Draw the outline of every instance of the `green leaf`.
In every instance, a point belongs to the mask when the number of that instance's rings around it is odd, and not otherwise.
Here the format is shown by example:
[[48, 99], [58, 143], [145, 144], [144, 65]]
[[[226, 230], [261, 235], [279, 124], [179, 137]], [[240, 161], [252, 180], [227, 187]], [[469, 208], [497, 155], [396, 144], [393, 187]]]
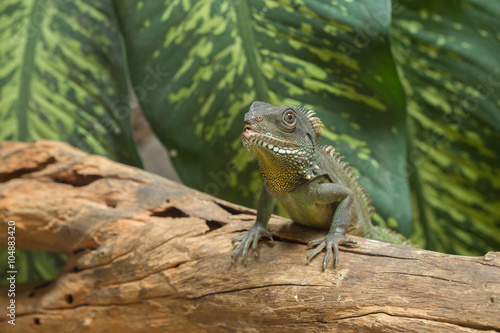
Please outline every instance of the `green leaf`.
[[[37, 281], [47, 281], [55, 279], [67, 260], [66, 255], [53, 253], [16, 250], [15, 253], [15, 269], [11, 270], [4, 269], [0, 274], [0, 285], [8, 285], [9, 281], [5, 279], [11, 274], [7, 271], [16, 271], [16, 283], [23, 283]], [[9, 255], [7, 250], [0, 250], [0, 261], [5, 268], [7, 265]]]
[[123, 162], [139, 166], [140, 161], [136, 152], [131, 133], [129, 98], [122, 46], [111, 1], [79, 1], [3, 0], [0, 6], [0, 102], [0, 139], [26, 141], [37, 139], [51, 139], [64, 141], [89, 152], [106, 155]]
[[399, 221], [399, 231], [409, 233], [411, 214], [408, 182], [399, 170], [406, 157], [405, 106], [404, 95], [391, 57], [389, 39], [390, 1], [280, 1], [173, 1], [166, 3], [147, 1], [128, 0], [115, 2], [127, 47], [132, 83], [145, 113], [160, 140], [177, 155], [173, 160], [182, 179], [188, 185], [235, 202], [254, 206], [262, 181], [256, 162], [242, 146], [240, 140], [244, 114], [253, 101], [262, 100], [275, 104], [306, 105], [315, 110], [327, 126], [322, 143], [334, 145], [356, 169], [380, 213], [387, 219]]
[[[263, 100], [275, 104], [305, 105], [316, 110], [326, 126], [323, 144], [333, 144], [354, 167], [388, 225], [407, 235], [411, 228], [409, 178], [411, 185], [415, 222], [413, 240], [435, 250], [468, 254], [480, 254], [500, 247], [500, 213], [497, 208], [499, 200], [500, 90], [500, 5], [493, 1], [463, 0], [451, 3], [443, 0], [368, 1], [328, 1], [212, 0], [206, 1], [174, 0], [166, 3], [134, 0], [114, 1], [5, 1], [0, 7], [0, 139], [30, 140], [40, 138], [60, 139], [91, 152], [100, 153], [130, 164], [139, 164], [130, 131], [129, 84], [120, 35], [125, 37], [132, 86], [155, 132], [175, 156], [174, 161], [182, 178], [188, 185], [235, 202], [254, 206], [261, 184], [261, 176], [254, 159], [242, 146], [239, 138], [244, 114], [254, 100]], [[50, 274], [50, 269], [37, 264], [39, 271]]]
[[[2, 0], [0, 8], [0, 140], [30, 141], [36, 139], [49, 139], [65, 141], [90, 153], [102, 154], [125, 163], [141, 166], [131, 134], [128, 86], [124, 62], [123, 45], [117, 26], [112, 1], [80, 1]], [[54, 279], [64, 263], [60, 255], [21, 251], [17, 252], [20, 268], [19, 281], [28, 281]], [[5, 250], [1, 250], [1, 255], [6, 255]]]
[[395, 6], [391, 31], [391, 41], [400, 76], [407, 96], [407, 108], [410, 120], [412, 143], [409, 154], [408, 174], [411, 178], [414, 195], [415, 220], [419, 222], [420, 236], [427, 241], [426, 247], [433, 250], [454, 253], [482, 255], [485, 251], [498, 250], [500, 246], [500, 149], [500, 29], [500, 3], [496, 1], [463, 0], [459, 1], [417, 1], [405, 0]]

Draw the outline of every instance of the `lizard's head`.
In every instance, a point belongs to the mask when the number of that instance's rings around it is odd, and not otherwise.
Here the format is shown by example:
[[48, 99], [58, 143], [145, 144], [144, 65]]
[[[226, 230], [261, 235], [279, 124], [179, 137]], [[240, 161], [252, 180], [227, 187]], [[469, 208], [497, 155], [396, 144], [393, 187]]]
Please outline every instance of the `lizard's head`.
[[279, 195], [293, 190], [303, 179], [310, 177], [314, 163], [316, 142], [321, 135], [321, 121], [315, 115], [314, 111], [290, 106], [280, 106], [276, 107], [263, 102], [254, 102], [244, 117], [244, 130], [241, 137], [244, 145], [258, 160], [264, 178], [268, 180], [271, 190]]

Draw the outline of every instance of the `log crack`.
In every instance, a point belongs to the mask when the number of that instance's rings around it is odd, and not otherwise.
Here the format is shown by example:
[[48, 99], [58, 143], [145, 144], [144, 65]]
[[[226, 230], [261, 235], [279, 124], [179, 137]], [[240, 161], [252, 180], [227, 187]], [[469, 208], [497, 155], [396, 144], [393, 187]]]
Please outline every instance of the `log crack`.
[[[91, 332], [150, 332], [264, 331], [268, 332], [351, 331], [431, 332], [452, 331], [469, 332], [500, 331], [500, 253], [491, 252], [482, 257], [455, 256], [358, 238], [359, 248], [342, 247], [339, 267], [322, 270], [320, 258], [310, 266], [298, 264], [303, 262], [307, 240], [317, 238], [320, 231], [292, 224], [286, 219], [273, 216], [269, 229], [275, 236], [275, 247], [260, 252], [259, 259], [244, 267], [231, 264], [231, 241], [235, 234], [247, 231], [255, 217], [255, 210], [232, 204], [140, 170], [117, 163], [103, 157], [86, 154], [66, 144], [49, 141], [38, 141], [32, 144], [0, 141], [2, 162], [0, 166], [0, 247], [7, 247], [7, 224], [10, 219], [16, 221], [16, 248], [68, 253], [68, 263], [57, 280], [47, 284], [16, 284], [16, 330], [27, 333], [68, 331], [78, 328]], [[9, 302], [7, 287], [0, 287], [0, 304], [4, 310]], [[0, 332], [11, 330], [7, 315], [0, 316]]]

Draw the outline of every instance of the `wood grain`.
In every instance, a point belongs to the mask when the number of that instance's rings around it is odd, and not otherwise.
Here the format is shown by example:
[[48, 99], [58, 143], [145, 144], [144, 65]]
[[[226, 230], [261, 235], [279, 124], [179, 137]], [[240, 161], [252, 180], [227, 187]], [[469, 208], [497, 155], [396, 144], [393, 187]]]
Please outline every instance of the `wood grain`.
[[[279, 217], [272, 217], [270, 228], [276, 237], [274, 243], [263, 241], [259, 247], [259, 257], [250, 256], [246, 264], [231, 262], [231, 238], [248, 230], [254, 222], [256, 211], [226, 202], [141, 170], [116, 163], [100, 156], [88, 155], [61, 142], [39, 141], [32, 144], [0, 142], [0, 247], [6, 248], [7, 221], [16, 220], [16, 248], [66, 253], [70, 259], [61, 274], [54, 282], [16, 286], [16, 332], [389, 332], [500, 332], [500, 252], [490, 252], [482, 257], [455, 256], [358, 238], [360, 247], [342, 249], [339, 266], [322, 271], [322, 259], [316, 259], [309, 265], [305, 264], [307, 241], [324, 235], [324, 231], [299, 226]], [[0, 332], [14, 331], [3, 312], [0, 318]], [[6, 287], [0, 289], [0, 308], [5, 310], [8, 300]]]

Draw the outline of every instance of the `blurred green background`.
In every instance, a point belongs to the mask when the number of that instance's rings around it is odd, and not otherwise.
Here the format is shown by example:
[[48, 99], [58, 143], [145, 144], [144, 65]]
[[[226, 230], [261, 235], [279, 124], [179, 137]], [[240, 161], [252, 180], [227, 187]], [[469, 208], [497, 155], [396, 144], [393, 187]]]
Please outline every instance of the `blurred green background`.
[[[132, 110], [141, 108], [155, 135], [168, 150], [179, 177], [186, 185], [245, 206], [255, 207], [262, 180], [256, 162], [240, 143], [243, 115], [254, 100], [275, 104], [304, 105], [315, 110], [326, 126], [322, 143], [334, 146], [349, 161], [373, 200], [377, 213], [375, 222], [394, 228], [424, 248], [449, 253], [480, 255], [500, 247], [500, 2], [483, 0], [438, 0], [372, 1], [368, 0], [292, 1], [230, 0], [195, 1], [79, 0], [3, 0], [0, 4], [0, 140], [52, 139], [65, 141], [89, 153], [101, 154], [132, 166], [143, 166], [133, 137]], [[18, 251], [18, 262], [28, 261], [22, 279], [52, 279], [62, 263], [62, 258], [40, 253]]]

